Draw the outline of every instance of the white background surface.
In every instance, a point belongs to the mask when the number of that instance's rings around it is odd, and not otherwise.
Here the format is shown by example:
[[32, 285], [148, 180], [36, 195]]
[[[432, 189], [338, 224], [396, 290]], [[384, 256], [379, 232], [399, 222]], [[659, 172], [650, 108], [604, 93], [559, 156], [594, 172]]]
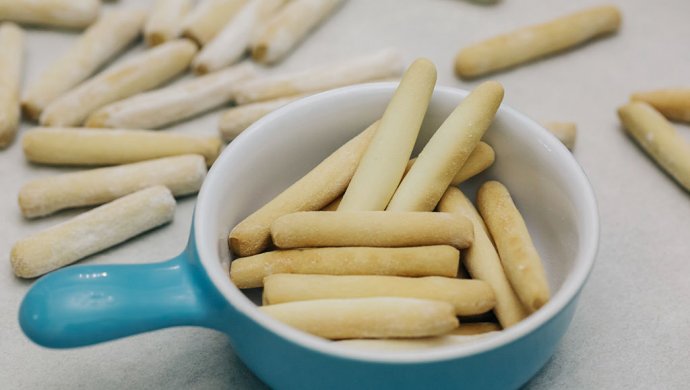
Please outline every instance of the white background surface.
[[[579, 131], [575, 154], [590, 178], [598, 198], [602, 225], [600, 248], [595, 269], [583, 293], [574, 321], [552, 359], [526, 387], [533, 389], [634, 388], [687, 388], [690, 374], [690, 195], [659, 170], [622, 132], [615, 111], [633, 91], [670, 86], [690, 86], [689, 75], [690, 2], [683, 0], [616, 0], [624, 15], [621, 32], [571, 52], [492, 76], [506, 87], [506, 103], [538, 120], [572, 120], [578, 123]], [[20, 331], [16, 320], [18, 305], [31, 283], [14, 277], [7, 260], [0, 267], [0, 387], [7, 389], [64, 388], [118, 389], [123, 388], [259, 388], [263, 386], [234, 355], [225, 336], [209, 330], [189, 328], [169, 329], [78, 350], [58, 351], [43, 349], [31, 343]], [[408, 60], [422, 55], [433, 60], [439, 69], [438, 84], [470, 89], [478, 83], [459, 81], [452, 72], [452, 61], [457, 50], [466, 44], [521, 26], [542, 21], [601, 2], [587, 0], [573, 1], [505, 0], [494, 6], [482, 6], [459, 0], [350, 0], [275, 70], [281, 71], [368, 53], [388, 45], [402, 48]], [[31, 179], [69, 170], [31, 165], [24, 161], [19, 141], [0, 153], [0, 251], [6, 260], [14, 241], [76, 215], [76, 210], [29, 222], [21, 217], [15, 198], [21, 185]], [[174, 223], [87, 259], [82, 264], [159, 261], [174, 256], [185, 247], [194, 201], [194, 197], [179, 200]], [[75, 33], [31, 29], [27, 35], [27, 72], [23, 84], [34, 78], [76, 38]], [[171, 131], [215, 134], [219, 110], [174, 127]], [[690, 126], [676, 125], [679, 131], [690, 141]], [[129, 6], [139, 2], [122, 0], [115, 6]]]

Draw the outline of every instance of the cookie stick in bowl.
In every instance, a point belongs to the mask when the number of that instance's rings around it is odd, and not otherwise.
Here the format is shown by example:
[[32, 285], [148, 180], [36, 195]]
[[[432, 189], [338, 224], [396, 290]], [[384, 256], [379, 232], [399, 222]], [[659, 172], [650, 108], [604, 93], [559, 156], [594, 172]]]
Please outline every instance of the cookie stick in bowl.
[[144, 27], [144, 35], [145, 41], [148, 46], [155, 46], [167, 41], [177, 38], [181, 32], [181, 23], [192, 7], [192, 0], [156, 0], [155, 4], [148, 18]]
[[[456, 175], [452, 179], [450, 184], [455, 186], [482, 172], [493, 164], [495, 160], [495, 152], [491, 146], [484, 142], [479, 142]], [[409, 160], [406, 174], [407, 174], [416, 161], [416, 158]]]
[[0, 47], [2, 51], [0, 53], [0, 148], [4, 148], [12, 142], [19, 126], [20, 117], [19, 98], [20, 83], [22, 76], [22, 68], [24, 60], [24, 33], [15, 23], [2, 23], [0, 26]]
[[670, 120], [690, 122], [690, 88], [675, 88], [671, 89], [664, 89], [634, 93], [631, 97], [631, 101], [646, 102], [657, 110]]
[[234, 17], [247, 0], [200, 0], [197, 4], [182, 22], [182, 36], [191, 39], [201, 46], [203, 46], [213, 39], [226, 23]]
[[40, 1], [32, 0], [0, 0], [0, 20], [6, 20], [35, 25], [77, 29], [86, 27], [93, 23], [98, 17], [101, 5], [99, 0], [44, 0]]
[[562, 142], [568, 149], [572, 151], [574, 147], [576, 139], [577, 131], [577, 125], [573, 122], [546, 122], [542, 125], [548, 130]]

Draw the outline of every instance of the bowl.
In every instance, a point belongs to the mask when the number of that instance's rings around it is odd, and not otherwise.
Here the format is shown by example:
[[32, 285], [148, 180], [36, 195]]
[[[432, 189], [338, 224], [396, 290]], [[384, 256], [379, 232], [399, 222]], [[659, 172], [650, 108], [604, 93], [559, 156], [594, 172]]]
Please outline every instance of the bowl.
[[[263, 117], [232, 142], [213, 165], [198, 196], [188, 247], [182, 254], [166, 262], [152, 264], [71, 266], [38, 279], [20, 306], [19, 322], [26, 335], [38, 344], [57, 349], [87, 345], [171, 326], [197, 325], [212, 328], [227, 334], [235, 352], [260, 379], [275, 388], [517, 388], [530, 379], [549, 359], [573, 317], [578, 298], [592, 268], [598, 244], [599, 230], [596, 202], [589, 181], [569, 151], [539, 124], [504, 104], [484, 138], [496, 150], [496, 161], [490, 169], [461, 186], [465, 193], [472, 196], [481, 182], [494, 178], [506, 184], [524, 216], [536, 246], [544, 261], [553, 298], [543, 307], [518, 324], [494, 336], [482, 338], [469, 344], [403, 353], [349, 349], [282, 324], [259, 311], [250, 297], [232, 285], [227, 275], [231, 256], [227, 247], [227, 236], [232, 227], [302, 176], [325, 157], [381, 116], [398, 83], [378, 83], [345, 87], [304, 98]], [[456, 88], [436, 87], [414, 153], [418, 151], [468, 92]]]

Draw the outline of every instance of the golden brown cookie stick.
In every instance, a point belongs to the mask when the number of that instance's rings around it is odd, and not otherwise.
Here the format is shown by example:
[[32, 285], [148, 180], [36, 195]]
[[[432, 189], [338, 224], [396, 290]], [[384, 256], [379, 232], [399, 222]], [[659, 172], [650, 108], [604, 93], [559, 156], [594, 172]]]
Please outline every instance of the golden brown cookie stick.
[[[451, 185], [455, 186], [482, 172], [493, 164], [495, 160], [495, 153], [492, 147], [484, 142], [479, 142], [467, 159], [465, 163], [451, 181]], [[416, 161], [416, 157], [408, 162], [407, 171], [408, 171]], [[333, 211], [331, 210], [323, 210], [326, 211]]]
[[454, 314], [453, 306], [445, 302], [409, 298], [379, 297], [374, 298], [340, 299], [328, 299], [287, 303], [260, 307], [261, 311], [278, 320], [308, 333], [330, 339], [369, 338], [401, 338], [434, 336], [446, 333], [458, 327], [458, 321]]
[[690, 122], [690, 88], [675, 88], [673, 89], [664, 89], [634, 93], [631, 97], [632, 101], [646, 102], [652, 106], [667, 118], [676, 121]]
[[155, 4], [148, 18], [144, 27], [144, 34], [145, 40], [148, 46], [154, 46], [176, 38], [180, 35], [182, 22], [191, 9], [193, 4], [192, 0], [156, 0]]
[[175, 201], [168, 189], [159, 185], [136, 192], [84, 213], [70, 220], [18, 241], [11, 250], [10, 261], [15, 275], [24, 278], [33, 278], [64, 266], [127, 240], [135, 236], [172, 220], [175, 208]]
[[12, 21], [34, 25], [67, 28], [85, 28], [95, 21], [98, 17], [101, 5], [99, 0], [0, 0], [0, 20]]
[[456, 213], [464, 216], [470, 220], [474, 227], [474, 240], [472, 246], [464, 252], [464, 264], [470, 274], [473, 278], [485, 281], [491, 285], [496, 297], [496, 304], [494, 312], [501, 325], [507, 328], [517, 323], [527, 316], [526, 312], [508, 280], [501, 264], [500, 259], [492, 243], [487, 230], [479, 214], [470, 201], [458, 188], [450, 186], [438, 204], [438, 211]]
[[618, 114], [626, 130], [644, 150], [651, 157], [671, 176], [683, 187], [690, 192], [690, 144], [678, 134], [675, 128], [657, 111], [647, 103], [639, 102], [632, 102], [618, 109]]
[[555, 19], [546, 23], [530, 26], [471, 45], [461, 50], [455, 58], [455, 70], [458, 75], [464, 78], [471, 78], [511, 67], [559, 52], [590, 40], [596, 37], [617, 31], [621, 22], [621, 14], [616, 6], [602, 6], [588, 9]]
[[483, 184], [480, 188], [477, 195], [477, 203], [479, 211], [494, 241], [506, 275], [519, 299], [529, 311], [534, 312], [547, 303], [550, 297], [550, 292], [543, 265], [538, 253], [533, 244], [524, 221], [505, 186], [496, 181], [490, 181]]
[[472, 225], [468, 219], [460, 215], [445, 213], [421, 212], [355, 211], [339, 211], [333, 212], [313, 211], [311, 212], [298, 212], [286, 215], [276, 219], [271, 226], [271, 235], [276, 246], [283, 248], [362, 246], [381, 247], [402, 247], [432, 245], [451, 245], [459, 249], [465, 248], [471, 245], [473, 237]]
[[573, 122], [546, 122], [542, 125], [548, 130], [562, 142], [568, 149], [572, 151], [574, 147], [576, 139], [577, 131], [577, 125]]
[[264, 101], [236, 106], [231, 108], [224, 112], [219, 121], [219, 131], [223, 140], [230, 141], [237, 137], [243, 131], [260, 118], [277, 109], [293, 101], [300, 99], [303, 95], [296, 95], [287, 97]]
[[232, 19], [246, 2], [246, 0], [201, 0], [182, 22], [182, 35], [193, 40], [202, 46], [212, 40], [228, 21]]
[[15, 23], [2, 23], [0, 26], [0, 148], [4, 148], [12, 142], [19, 126], [20, 114], [19, 97], [19, 93], [24, 55], [24, 33]]
[[280, 216], [301, 210], [319, 210], [331, 202], [344, 192], [361, 158], [376, 130], [378, 121], [360, 134], [338, 149], [303, 177], [285, 190], [261, 208], [250, 215], [233, 228], [228, 239], [231, 250], [238, 256], [249, 256], [259, 253], [270, 244], [270, 225]]

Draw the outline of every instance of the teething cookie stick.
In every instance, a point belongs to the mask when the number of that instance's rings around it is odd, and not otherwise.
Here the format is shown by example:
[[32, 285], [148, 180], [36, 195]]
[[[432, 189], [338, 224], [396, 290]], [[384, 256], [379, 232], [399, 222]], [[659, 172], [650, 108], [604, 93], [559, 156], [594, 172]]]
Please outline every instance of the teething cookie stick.
[[146, 10], [128, 8], [121, 10], [114, 10], [104, 14], [80, 36], [74, 45], [54, 62], [34, 81], [29, 86], [22, 97], [22, 107], [26, 115], [33, 120], [38, 120], [41, 113], [46, 106], [60, 96], [86, 79], [125, 48], [140, 34], [146, 15]]
[[545, 128], [551, 132], [555, 136], [570, 150], [574, 148], [577, 132], [577, 127], [575, 123], [571, 122], [547, 122], [543, 124]]
[[164, 184], [176, 196], [194, 193], [198, 191], [206, 175], [206, 166], [202, 157], [197, 155], [185, 155], [124, 165], [63, 174], [36, 179], [22, 186], [19, 192], [19, 204], [23, 215], [28, 218], [40, 217], [63, 209], [102, 204], [147, 187]]
[[464, 216], [449, 213], [368, 211], [315, 211], [311, 212], [298, 212], [282, 216], [276, 219], [271, 226], [271, 236], [276, 247], [283, 248], [329, 247], [356, 246], [389, 247], [403, 247], [433, 245], [451, 245], [459, 249], [466, 248], [472, 243], [473, 236], [472, 225]]
[[432, 246], [397, 248], [350, 247], [332, 248], [319, 248], [273, 251], [233, 260], [230, 266], [230, 278], [238, 288], [246, 288], [263, 287], [263, 278], [274, 273], [345, 275], [384, 275], [407, 276], [441, 276], [454, 277], [457, 273], [459, 262], [459, 251], [451, 246], [443, 245]]
[[19, 126], [20, 115], [19, 100], [19, 92], [22, 75], [22, 69], [24, 53], [24, 34], [18, 26], [12, 23], [2, 23], [0, 26], [0, 148], [7, 146], [13, 141]]
[[220, 153], [221, 141], [218, 137], [210, 136], [192, 135], [146, 130], [110, 130], [86, 128], [34, 128], [24, 133], [22, 141], [24, 153], [27, 160], [37, 163], [55, 165], [115, 165], [185, 154], [199, 154], [204, 156], [209, 167]]
[[558, 18], [549, 22], [524, 28], [477, 43], [461, 50], [455, 58], [455, 70], [458, 75], [464, 78], [472, 78], [514, 66], [570, 48], [599, 36], [617, 31], [621, 22], [621, 16], [617, 7], [611, 6], [603, 6], [589, 9]]
[[54, 270], [127, 240], [135, 236], [172, 220], [175, 208], [175, 201], [168, 189], [160, 185], [136, 192], [84, 213], [72, 219], [19, 241], [12, 248], [10, 260], [14, 273], [21, 278], [33, 278]]
[[390, 201], [400, 182], [414, 146], [436, 82], [436, 70], [434, 64], [425, 59], [417, 59], [408, 69], [403, 76], [383, 115], [377, 132], [365, 153], [344, 195], [338, 209], [343, 211], [364, 210], [384, 210]]
[[536, 249], [533, 244], [526, 226], [507, 189], [500, 183], [496, 181], [490, 181], [483, 184], [478, 191], [477, 198], [478, 209], [494, 241], [507, 277], [511, 284], [516, 294], [526, 309], [533, 312], [546, 304], [550, 296], [550, 292], [543, 265]]
[[424, 147], [413, 166], [404, 178], [390, 201], [387, 210], [394, 211], [432, 211], [456, 175], [460, 170], [492, 122], [502, 100], [504, 92], [502, 87], [498, 82], [490, 81], [480, 85], [467, 96], [447, 118]]
[[271, 224], [280, 216], [298, 211], [309, 210], [319, 210], [334, 200], [344, 192], [361, 158], [376, 130], [378, 121], [360, 134], [342, 146], [303, 177], [285, 190], [261, 208], [246, 218], [233, 228], [229, 236], [229, 246], [234, 253], [239, 256], [248, 256], [258, 254], [269, 245]]
[[253, 77], [255, 73], [253, 65], [249, 63], [243, 63], [232, 67], [166, 87], [143, 93], [112, 103], [101, 108], [90, 115], [84, 125], [93, 127], [134, 128], [155, 129], [194, 116], [231, 101], [234, 95], [233, 88], [240, 81]]
[[690, 192], [690, 145], [662, 115], [647, 103], [639, 102], [632, 102], [618, 109], [618, 114], [626, 130], [647, 153], [670, 175], [683, 187]]
[[230, 141], [237, 137], [243, 131], [260, 118], [281, 107], [304, 96], [303, 94], [293, 96], [264, 101], [236, 106], [229, 109], [222, 115], [219, 121], [219, 131], [223, 140]]
[[201, 0], [187, 16], [182, 23], [182, 35], [195, 41], [201, 46], [203, 46], [213, 39], [226, 23], [231, 20], [246, 2], [246, 0]]
[[94, 111], [108, 104], [125, 98], [155, 87], [169, 80], [186, 69], [196, 51], [196, 46], [191, 41], [183, 39], [168, 42], [145, 51], [137, 56], [107, 69], [51, 102], [45, 109], [40, 117], [40, 124], [47, 126], [71, 126], [80, 125]]
[[468, 322], [464, 322], [462, 326], [452, 331], [451, 334], [454, 335], [464, 336], [477, 335], [500, 331], [502, 326], [493, 322], [478, 322], [474, 323]]
[[[495, 160], [495, 152], [491, 146], [483, 142], [479, 142], [467, 159], [462, 167], [451, 181], [451, 185], [455, 186], [482, 172], [493, 164]], [[416, 158], [410, 160], [406, 169], [409, 171], [416, 160]]]
[[690, 122], [690, 88], [676, 88], [674, 89], [663, 89], [636, 93], [631, 96], [632, 101], [646, 102], [670, 120]]
[[394, 352], [416, 351], [465, 344], [490, 335], [490, 333], [471, 335], [454, 335], [452, 331], [450, 334], [432, 337], [417, 338], [399, 339], [392, 338], [386, 339], [352, 339], [335, 341], [338, 345], [347, 348], [370, 351], [396, 351]]
[[191, 9], [192, 5], [192, 0], [156, 0], [155, 4], [148, 18], [144, 27], [144, 34], [145, 40], [148, 46], [154, 46], [176, 38], [180, 35], [182, 22]]
[[454, 314], [453, 306], [445, 302], [408, 298], [378, 297], [376, 298], [339, 299], [327, 299], [286, 303], [259, 307], [259, 310], [284, 323], [311, 334], [330, 339], [369, 338], [403, 338], [433, 336], [446, 333], [458, 327], [458, 321]]
[[471, 276], [476, 279], [485, 281], [491, 285], [496, 297], [496, 304], [494, 308], [494, 312], [502, 327], [507, 328], [517, 323], [528, 315], [510, 284], [505, 274], [499, 257], [488, 234], [487, 230], [481, 217], [467, 197], [457, 188], [450, 186], [438, 204], [438, 210], [442, 212], [456, 213], [464, 216], [470, 220], [474, 227], [474, 243], [464, 252], [464, 264]]
[[39, 1], [33, 0], [0, 0], [0, 20], [11, 21], [33, 25], [47, 26], [67, 28], [83, 28], [88, 26], [97, 19], [100, 11], [100, 0], [43, 0]]

